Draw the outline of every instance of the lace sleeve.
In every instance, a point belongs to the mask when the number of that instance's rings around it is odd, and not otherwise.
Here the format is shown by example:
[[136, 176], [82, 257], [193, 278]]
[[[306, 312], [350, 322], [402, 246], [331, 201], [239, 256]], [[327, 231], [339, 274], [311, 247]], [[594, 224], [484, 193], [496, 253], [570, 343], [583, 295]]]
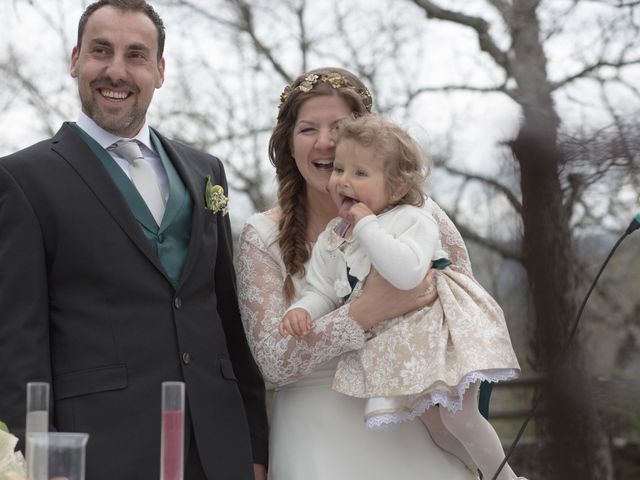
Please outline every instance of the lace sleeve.
[[244, 228], [240, 237], [236, 267], [237, 271], [239, 304], [243, 323], [250, 347], [265, 379], [277, 385], [289, 383], [312, 372], [317, 366], [345, 352], [360, 348], [364, 345], [365, 333], [348, 315], [348, 305], [343, 306], [313, 322], [313, 329], [301, 339], [290, 337], [281, 337], [278, 332], [278, 325], [288, 305], [282, 293], [284, 279], [281, 268], [268, 249], [254, 226], [248, 224]]
[[449, 258], [453, 264], [463, 268], [472, 276], [472, 268], [467, 249], [461, 235], [453, 223], [444, 211], [430, 197], [426, 203], [425, 208], [430, 212], [437, 223], [440, 230], [440, 240], [443, 248], [447, 253]]

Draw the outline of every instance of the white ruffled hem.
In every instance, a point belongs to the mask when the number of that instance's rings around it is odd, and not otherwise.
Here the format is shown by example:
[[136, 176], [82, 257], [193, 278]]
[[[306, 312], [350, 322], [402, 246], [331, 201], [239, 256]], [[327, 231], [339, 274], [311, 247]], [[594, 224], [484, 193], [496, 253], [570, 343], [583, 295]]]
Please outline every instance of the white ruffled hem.
[[373, 413], [365, 412], [365, 424], [368, 430], [381, 431], [387, 430], [400, 423], [412, 420], [421, 415], [432, 406], [438, 405], [454, 413], [461, 410], [463, 395], [470, 385], [479, 381], [485, 381], [493, 383], [510, 380], [518, 377], [520, 372], [516, 369], [503, 369], [488, 371], [475, 371], [465, 375], [458, 385], [454, 388], [457, 392], [457, 396], [452, 396], [449, 392], [441, 390], [434, 390], [420, 399], [420, 395], [411, 396], [412, 400], [409, 405], [404, 405], [395, 412]]

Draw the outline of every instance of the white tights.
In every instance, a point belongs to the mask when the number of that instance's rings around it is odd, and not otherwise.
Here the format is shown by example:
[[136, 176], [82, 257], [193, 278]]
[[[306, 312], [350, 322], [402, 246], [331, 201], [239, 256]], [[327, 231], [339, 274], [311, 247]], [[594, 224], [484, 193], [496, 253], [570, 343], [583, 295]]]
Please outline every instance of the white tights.
[[[427, 428], [434, 442], [441, 448], [459, 458], [474, 474], [478, 468], [482, 473], [484, 480], [491, 480], [503, 459], [505, 455], [499, 438], [492, 426], [480, 413], [478, 409], [478, 393], [480, 382], [476, 382], [470, 386], [464, 396], [462, 410], [453, 413], [443, 407], [431, 407], [420, 417]], [[507, 463], [498, 476], [498, 480], [515, 480], [517, 477]]]

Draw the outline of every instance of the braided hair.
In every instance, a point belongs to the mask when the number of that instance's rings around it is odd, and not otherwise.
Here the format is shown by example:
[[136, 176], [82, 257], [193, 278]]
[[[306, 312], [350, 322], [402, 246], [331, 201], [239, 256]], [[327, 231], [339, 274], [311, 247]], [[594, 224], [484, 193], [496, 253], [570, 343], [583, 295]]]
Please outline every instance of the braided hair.
[[283, 292], [287, 301], [291, 301], [295, 294], [292, 276], [305, 274], [304, 265], [310, 257], [311, 246], [306, 240], [306, 231], [308, 223], [308, 207], [306, 182], [298, 170], [291, 151], [293, 131], [300, 108], [306, 100], [319, 96], [339, 96], [345, 100], [356, 117], [371, 111], [371, 95], [362, 82], [352, 72], [339, 68], [320, 68], [301, 74], [292, 84], [287, 86], [281, 97], [282, 102], [280, 106], [276, 124], [269, 142], [269, 158], [275, 168], [278, 187], [277, 200], [282, 213], [278, 226], [277, 240], [286, 270]]

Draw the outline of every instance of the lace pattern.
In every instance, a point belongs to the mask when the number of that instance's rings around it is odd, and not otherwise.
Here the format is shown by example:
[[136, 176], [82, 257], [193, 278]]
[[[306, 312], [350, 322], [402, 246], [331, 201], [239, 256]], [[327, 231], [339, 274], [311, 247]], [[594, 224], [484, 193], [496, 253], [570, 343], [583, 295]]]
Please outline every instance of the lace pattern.
[[[365, 334], [360, 327], [348, 314], [349, 305], [344, 305], [314, 322], [312, 331], [300, 340], [290, 337], [282, 338], [278, 332], [278, 325], [288, 305], [282, 293], [285, 271], [278, 246], [275, 241], [277, 230], [275, 223], [266, 212], [250, 216], [241, 234], [236, 262], [239, 303], [244, 327], [252, 353], [265, 379], [276, 385], [285, 385], [311, 373], [328, 360], [362, 347], [365, 341]], [[471, 267], [464, 241], [454, 225], [441, 208], [429, 198], [424, 208], [430, 212], [438, 224], [442, 246], [453, 263], [471, 273]], [[305, 279], [293, 278], [297, 291], [302, 291]]]
[[429, 211], [436, 221], [440, 230], [440, 239], [443, 249], [446, 251], [451, 262], [467, 271], [468, 274], [472, 275], [472, 269], [467, 249], [463, 240], [459, 232], [453, 223], [443, 210], [430, 198], [428, 198], [424, 208]]
[[450, 391], [438, 390], [433, 391], [426, 395], [414, 395], [399, 399], [404, 405], [396, 412], [372, 412], [366, 416], [365, 423], [368, 429], [379, 431], [387, 430], [399, 423], [412, 420], [421, 415], [436, 404], [453, 412], [461, 411], [462, 407], [463, 396], [471, 384], [478, 382], [487, 381], [493, 383], [510, 380], [518, 377], [519, 373], [518, 369], [503, 369], [501, 370], [471, 372], [465, 376], [459, 384]]
[[[240, 310], [249, 345], [265, 379], [273, 384], [282, 385], [289, 383], [314, 371], [319, 365], [348, 351], [363, 347], [365, 336], [363, 330], [349, 317], [347, 304], [313, 322], [313, 330], [301, 339], [280, 336], [277, 328], [288, 305], [282, 293], [284, 278], [284, 268], [281, 262], [278, 248], [274, 241], [275, 224], [264, 214], [258, 214], [251, 218], [241, 233], [236, 264]], [[298, 292], [302, 280], [294, 280]]]

